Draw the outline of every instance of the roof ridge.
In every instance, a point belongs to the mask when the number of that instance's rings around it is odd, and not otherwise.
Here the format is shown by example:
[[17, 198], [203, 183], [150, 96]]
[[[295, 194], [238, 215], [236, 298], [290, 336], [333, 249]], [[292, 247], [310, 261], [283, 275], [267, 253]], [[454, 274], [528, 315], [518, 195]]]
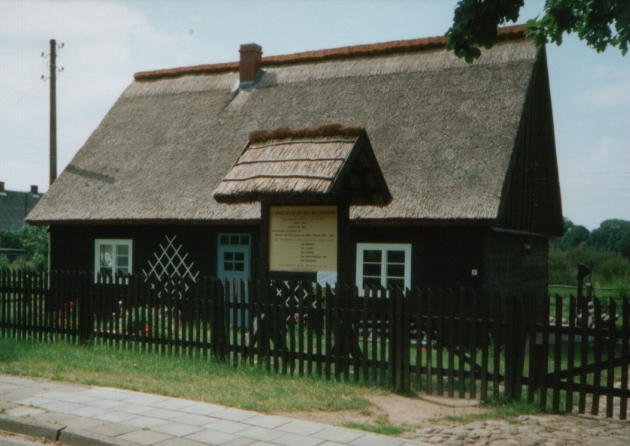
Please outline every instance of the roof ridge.
[[[355, 45], [287, 54], [262, 57], [262, 66], [275, 66], [340, 59], [345, 59], [408, 52], [429, 50], [445, 47], [447, 40], [444, 35], [406, 40], [398, 40], [379, 43]], [[178, 77], [186, 75], [193, 75], [212, 74], [239, 70], [239, 61], [180, 67], [137, 72], [133, 76], [136, 81], [146, 81]], [[525, 35], [525, 25], [514, 25], [506, 27], [499, 28], [497, 33], [499, 41], [523, 38]]]

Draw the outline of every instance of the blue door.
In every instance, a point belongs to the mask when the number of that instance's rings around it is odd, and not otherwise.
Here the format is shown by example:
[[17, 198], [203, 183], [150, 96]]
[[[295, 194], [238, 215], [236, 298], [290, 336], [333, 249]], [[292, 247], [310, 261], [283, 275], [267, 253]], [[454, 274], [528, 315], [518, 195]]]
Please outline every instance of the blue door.
[[[229, 288], [225, 290], [230, 303], [235, 302], [235, 296], [238, 296], [237, 301], [243, 300], [249, 301], [247, 294], [247, 283], [251, 278], [251, 235], [240, 233], [221, 233], [218, 237], [217, 268], [217, 277]], [[244, 310], [238, 309], [234, 310], [234, 306], [230, 306], [230, 319], [231, 323], [236, 322], [240, 326], [246, 326], [248, 318], [247, 314]]]

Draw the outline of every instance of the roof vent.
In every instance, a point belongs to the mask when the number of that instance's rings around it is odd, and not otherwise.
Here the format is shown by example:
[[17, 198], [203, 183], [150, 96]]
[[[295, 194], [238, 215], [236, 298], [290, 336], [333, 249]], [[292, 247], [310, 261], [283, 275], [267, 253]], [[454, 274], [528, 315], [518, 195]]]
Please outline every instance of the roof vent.
[[240, 62], [239, 67], [240, 85], [254, 82], [256, 74], [261, 67], [262, 59], [262, 47], [254, 43], [240, 45]]
[[32, 185], [31, 184], [30, 189], [31, 194], [36, 195], [38, 195], [38, 186], [36, 185]]

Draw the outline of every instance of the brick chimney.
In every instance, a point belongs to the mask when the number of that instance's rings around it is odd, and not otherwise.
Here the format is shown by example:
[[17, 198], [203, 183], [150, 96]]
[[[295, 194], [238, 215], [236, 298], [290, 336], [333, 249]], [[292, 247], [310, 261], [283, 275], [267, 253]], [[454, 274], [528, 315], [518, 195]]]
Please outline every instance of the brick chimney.
[[36, 195], [38, 195], [38, 186], [36, 185], [32, 185], [31, 184], [30, 189], [31, 194]]
[[5, 183], [2, 181], [0, 181], [0, 193], [6, 192], [5, 191]]
[[241, 84], [246, 83], [253, 82], [257, 72], [261, 68], [262, 52], [262, 47], [254, 43], [240, 45], [240, 61], [239, 68], [240, 82]]

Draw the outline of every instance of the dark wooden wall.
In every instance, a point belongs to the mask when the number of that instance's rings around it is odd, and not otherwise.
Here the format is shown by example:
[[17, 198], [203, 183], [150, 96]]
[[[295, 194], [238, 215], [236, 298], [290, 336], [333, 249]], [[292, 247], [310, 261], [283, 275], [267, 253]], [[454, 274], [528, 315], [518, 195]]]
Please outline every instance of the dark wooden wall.
[[[468, 286], [494, 293], [527, 289], [538, 292], [546, 292], [547, 282], [547, 239], [495, 232], [482, 227], [370, 226], [352, 225], [350, 229], [350, 246], [349, 265], [351, 278], [356, 277], [356, 243], [412, 243], [412, 286]], [[223, 232], [249, 233], [252, 237], [252, 277], [258, 276], [258, 225], [222, 226], [201, 225], [177, 226], [154, 225], [136, 226], [51, 226], [51, 268], [59, 270], [92, 270], [94, 266], [94, 240], [98, 238], [133, 238], [133, 272], [140, 272], [145, 268], [160, 244], [164, 242], [165, 235], [177, 235], [177, 244], [181, 244], [201, 275], [216, 276], [217, 235]], [[476, 277], [472, 275], [473, 268], [479, 272]]]
[[530, 237], [522, 235], [489, 231], [484, 238], [484, 269], [486, 273], [483, 277], [483, 291], [492, 295], [520, 294], [526, 293], [541, 299], [547, 294], [548, 280], [548, 239], [541, 237]]
[[[66, 270], [94, 270], [94, 240], [102, 238], [133, 239], [133, 272], [138, 273], [147, 267], [149, 261], [153, 259], [153, 254], [165, 240], [165, 236], [176, 235], [176, 243], [183, 245], [182, 252], [187, 252], [201, 275], [215, 276], [217, 272], [216, 258], [217, 254], [218, 233], [247, 233], [252, 235], [252, 259], [256, 258], [257, 254], [256, 250], [258, 234], [258, 225], [217, 226], [205, 225], [145, 225], [141, 226], [131, 225], [119, 226], [54, 226], [50, 227], [51, 239], [51, 269]], [[252, 274], [256, 274], [256, 262], [252, 262]]]
[[353, 226], [351, 230], [351, 243], [353, 248], [351, 255], [351, 265], [352, 277], [356, 277], [356, 243], [412, 243], [412, 286], [446, 286], [461, 285], [479, 287], [479, 277], [475, 278], [470, 274], [472, 269], [481, 269], [482, 261], [482, 245], [484, 229], [472, 227], [398, 227], [394, 226], [379, 227]]

